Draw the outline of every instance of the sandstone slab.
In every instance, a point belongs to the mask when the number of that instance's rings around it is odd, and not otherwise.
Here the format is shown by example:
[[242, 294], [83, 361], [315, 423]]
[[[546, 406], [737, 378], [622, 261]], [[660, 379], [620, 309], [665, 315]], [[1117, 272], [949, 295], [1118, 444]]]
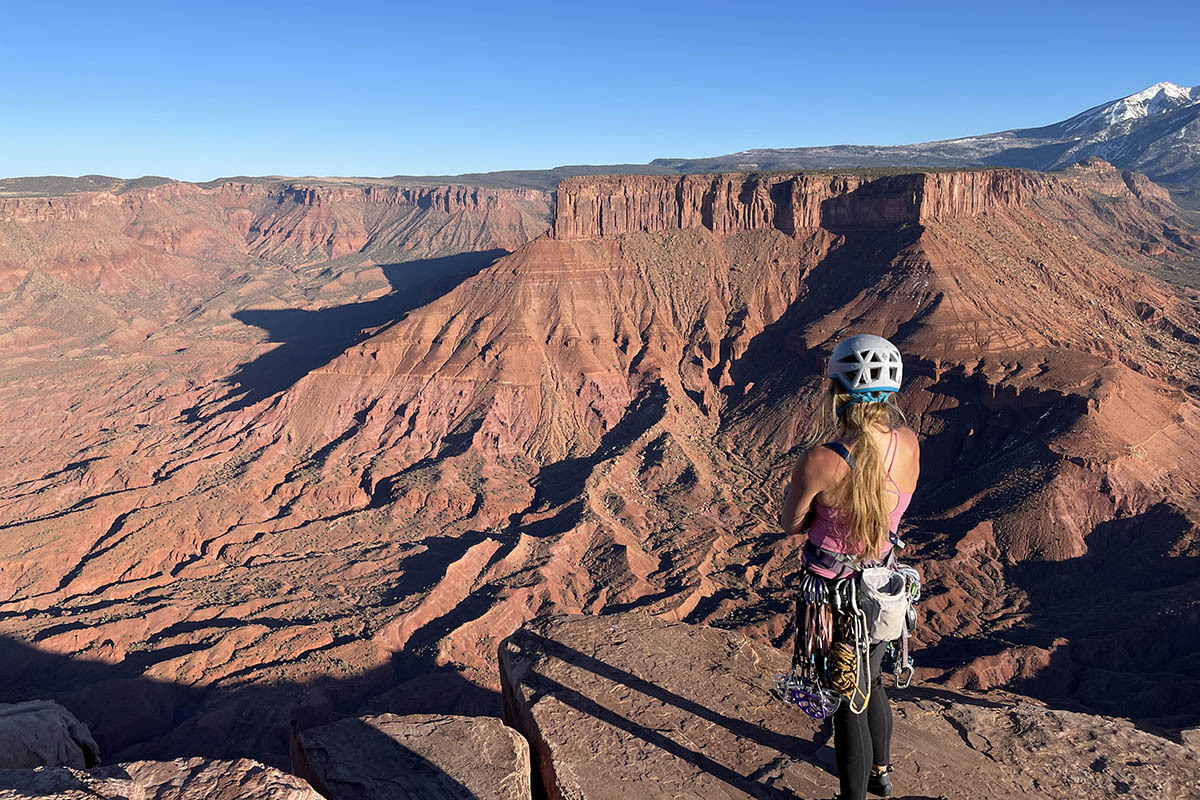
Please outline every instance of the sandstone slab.
[[295, 772], [305, 776], [329, 800], [461, 800], [528, 800], [531, 792], [529, 746], [519, 734], [496, 718], [419, 714], [403, 716], [384, 714], [340, 721], [308, 731], [293, 734], [293, 760]]
[[[500, 644], [500, 663], [506, 719], [531, 741], [535, 774], [548, 798], [769, 798], [776, 800], [830, 796], [838, 791], [830, 728], [773, 699], [768, 690], [774, 673], [787, 668], [785, 653], [737, 632], [671, 622], [636, 612], [599, 617], [556, 617], [522, 630]], [[1048, 709], [1003, 693], [981, 695], [918, 687], [894, 694], [893, 775], [899, 797], [1069, 798], [1121, 796], [1151, 798], [1200, 796], [1196, 751], [1140, 730], [1127, 721]]]
[[62, 800], [79, 800], [101, 798], [108, 800], [320, 800], [320, 796], [304, 780], [251, 760], [218, 761], [196, 757], [169, 761], [139, 761], [85, 771], [65, 767], [0, 771], [0, 800], [11, 798], [58, 798]]
[[83, 768], [99, 764], [99, 749], [88, 728], [61, 705], [51, 701], [36, 700], [12, 704], [0, 704], [0, 769], [29, 769], [45, 766], [52, 767], [63, 766]]

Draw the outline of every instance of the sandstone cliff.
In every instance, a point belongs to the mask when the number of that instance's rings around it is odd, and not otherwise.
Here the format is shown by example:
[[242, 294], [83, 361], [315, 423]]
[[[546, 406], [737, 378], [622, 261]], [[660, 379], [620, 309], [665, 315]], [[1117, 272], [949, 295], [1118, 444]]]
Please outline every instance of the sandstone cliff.
[[1169, 205], [1168, 192], [1134, 173], [1119, 173], [1103, 162], [1094, 161], [1083, 167], [1054, 175], [1011, 169], [906, 174], [872, 179], [861, 173], [833, 174], [728, 173], [717, 175], [576, 177], [559, 184], [552, 231], [557, 239], [583, 239], [639, 232], [656, 232], [703, 227], [721, 235], [774, 228], [792, 236], [803, 228], [852, 229], [945, 221], [1028, 204], [1033, 198], [1081, 197], [1098, 191], [1112, 197], [1146, 196]]
[[495, 717], [473, 718], [425, 714], [402, 716], [386, 714], [342, 720], [319, 728], [293, 732], [292, 755], [294, 772], [308, 780], [328, 800], [392, 800], [397, 797], [433, 800], [531, 800], [530, 752], [525, 738]]
[[161, 761], [142, 761], [118, 764], [85, 771], [67, 767], [46, 768], [35, 770], [0, 770], [0, 800], [130, 800], [286, 800], [322, 800], [322, 796], [301, 779], [251, 760], [217, 761], [195, 757]]
[[491, 190], [460, 186], [429, 187], [324, 185], [297, 182], [267, 183], [228, 182], [208, 187], [183, 182], [119, 191], [86, 192], [56, 197], [0, 197], [0, 292], [16, 286], [32, 269], [42, 270], [73, 285], [111, 292], [158, 293], [171, 284], [211, 289], [258, 259], [291, 266], [359, 254], [374, 256], [376, 261], [438, 255], [498, 247], [511, 250], [545, 230], [550, 195], [532, 190]]

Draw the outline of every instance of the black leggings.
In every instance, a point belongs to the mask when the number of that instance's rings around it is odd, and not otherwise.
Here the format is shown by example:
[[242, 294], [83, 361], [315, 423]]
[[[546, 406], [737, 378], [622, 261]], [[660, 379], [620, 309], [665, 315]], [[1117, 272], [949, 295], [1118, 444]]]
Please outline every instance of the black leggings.
[[882, 659], [888, 643], [879, 643], [870, 648], [870, 698], [865, 713], [855, 715], [850, 711], [849, 704], [844, 698], [833, 718], [835, 752], [840, 783], [840, 800], [864, 800], [871, 765], [888, 765], [890, 761], [890, 743], [893, 723], [891, 707], [880, 677]]

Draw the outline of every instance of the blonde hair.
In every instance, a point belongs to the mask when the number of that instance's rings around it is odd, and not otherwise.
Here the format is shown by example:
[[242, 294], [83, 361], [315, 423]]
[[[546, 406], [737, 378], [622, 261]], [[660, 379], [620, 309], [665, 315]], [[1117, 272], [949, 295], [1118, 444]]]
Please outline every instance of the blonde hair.
[[888, 399], [876, 402], [851, 402], [852, 398], [836, 379], [831, 379], [827, 399], [832, 426], [839, 436], [853, 438], [849, 448], [854, 466], [834, 490], [835, 505], [847, 515], [849, 521], [848, 542], [855, 554], [864, 559], [878, 558], [889, 533], [892, 504], [885, 489], [887, 473], [883, 464], [883, 454], [870, 435], [865, 435], [870, 428], [879, 426], [891, 431], [904, 422], [904, 414]]

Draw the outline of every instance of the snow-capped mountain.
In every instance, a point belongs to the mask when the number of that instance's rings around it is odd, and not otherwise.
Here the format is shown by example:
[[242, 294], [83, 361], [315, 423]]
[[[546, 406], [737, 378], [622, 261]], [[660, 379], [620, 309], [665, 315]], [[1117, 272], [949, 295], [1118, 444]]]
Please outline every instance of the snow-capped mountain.
[[1163, 81], [1131, 95], [1099, 105], [1062, 121], [1041, 128], [1017, 129], [956, 139], [896, 146], [845, 145], [782, 149], [757, 149], [706, 159], [656, 159], [651, 165], [664, 170], [683, 172], [831, 168], [866, 166], [952, 166], [995, 165], [1054, 170], [1090, 157], [1099, 157], [1125, 169], [1143, 172], [1182, 195], [1200, 196], [1200, 86], [1190, 88]]
[[1060, 128], [1063, 134], [1081, 134], [1100, 131], [1127, 121], [1143, 119], [1167, 113], [1200, 99], [1200, 86], [1191, 88], [1183, 87], [1167, 82], [1160, 82], [1139, 92], [1085, 111], [1053, 127]]

